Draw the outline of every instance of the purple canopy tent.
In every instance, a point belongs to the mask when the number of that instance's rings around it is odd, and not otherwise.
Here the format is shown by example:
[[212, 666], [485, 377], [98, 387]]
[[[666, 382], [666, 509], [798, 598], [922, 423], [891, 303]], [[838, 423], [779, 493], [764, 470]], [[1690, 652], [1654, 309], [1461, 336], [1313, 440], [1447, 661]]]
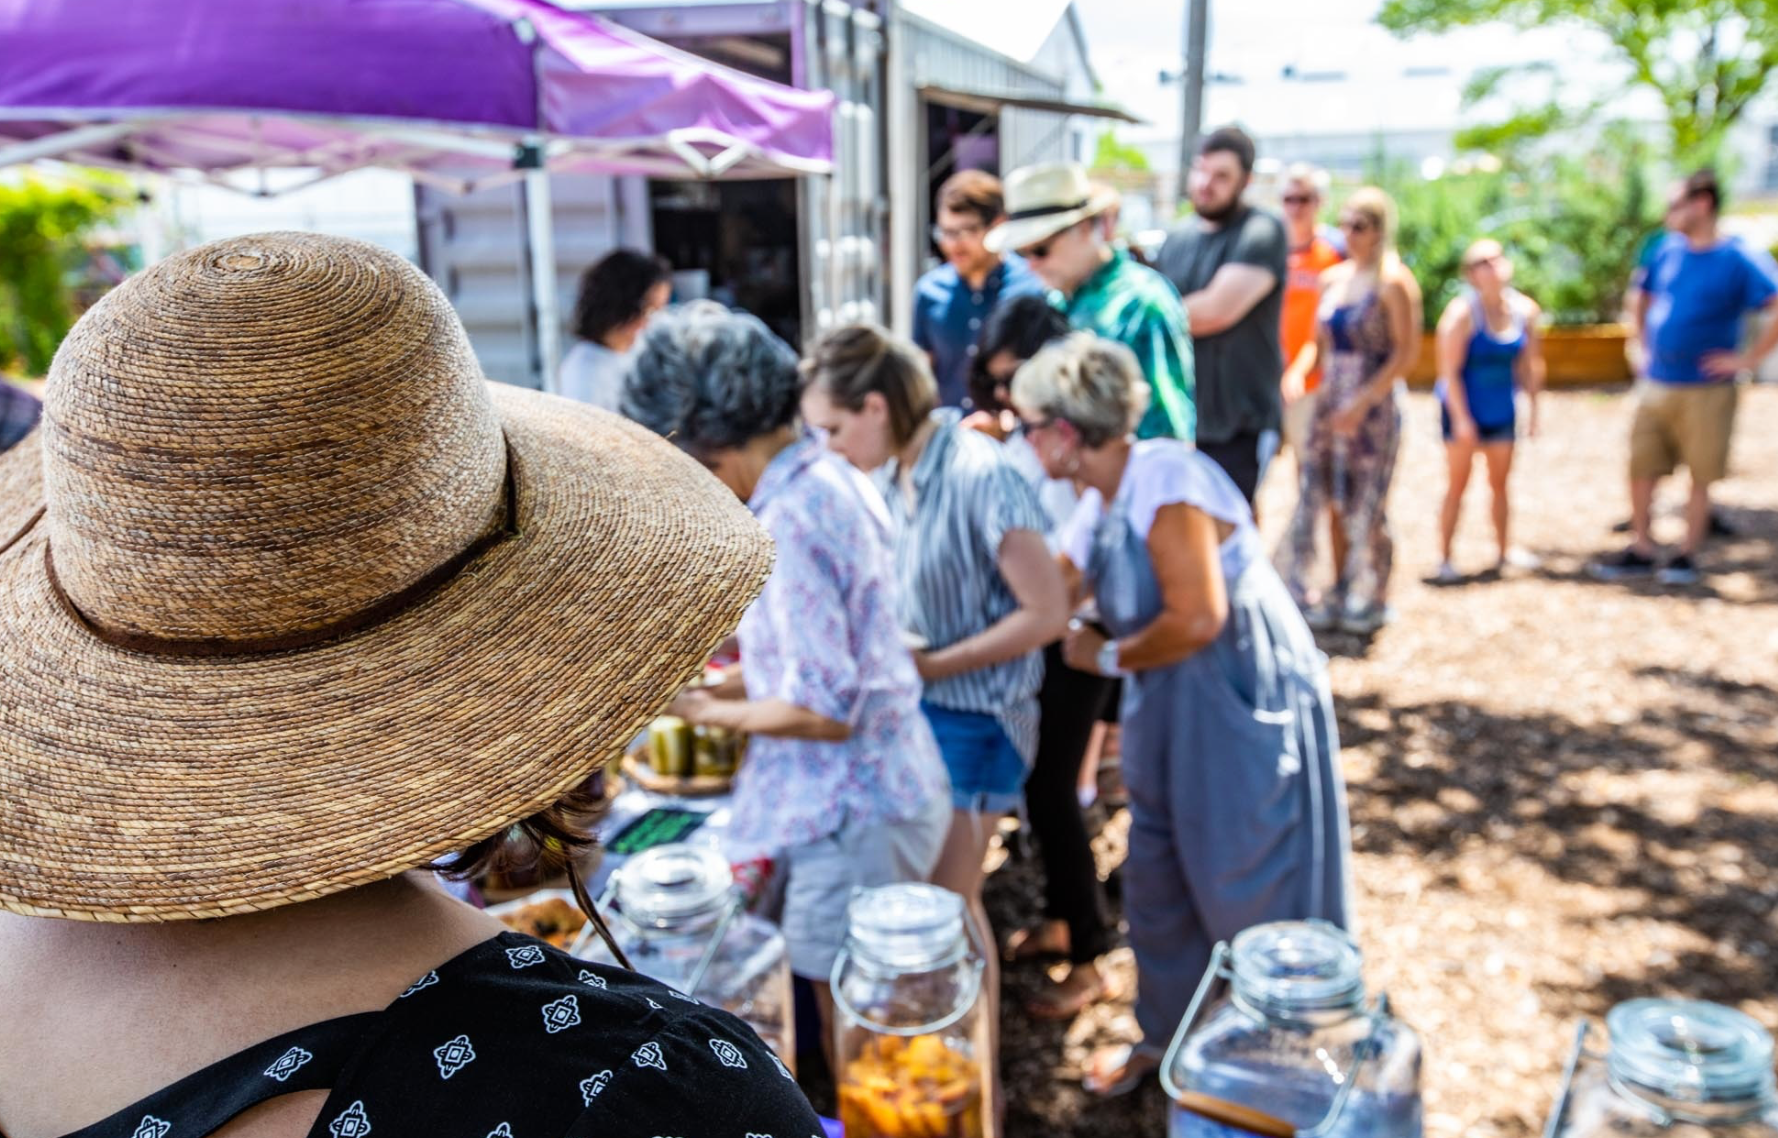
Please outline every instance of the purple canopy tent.
[[459, 192], [524, 179], [535, 356], [543, 387], [551, 385], [558, 327], [548, 191], [551, 172], [624, 173], [700, 178], [778, 177], [831, 171], [833, 97], [733, 72], [585, 14], [537, 0], [0, 0], [0, 166], [43, 158], [195, 178], [247, 193], [270, 193], [265, 181], [242, 182], [269, 167], [312, 168], [315, 176], [286, 190], [363, 167], [396, 168], [425, 183]]

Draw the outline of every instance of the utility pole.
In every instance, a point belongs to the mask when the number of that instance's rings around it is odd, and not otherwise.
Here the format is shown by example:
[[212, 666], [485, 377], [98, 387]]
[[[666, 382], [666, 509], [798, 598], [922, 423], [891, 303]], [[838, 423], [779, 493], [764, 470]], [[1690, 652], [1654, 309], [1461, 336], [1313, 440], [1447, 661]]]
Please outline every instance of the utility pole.
[[1184, 33], [1184, 49], [1185, 65], [1182, 77], [1182, 119], [1177, 196], [1182, 204], [1187, 198], [1187, 181], [1201, 130], [1208, 14], [1208, 0], [1188, 0]]

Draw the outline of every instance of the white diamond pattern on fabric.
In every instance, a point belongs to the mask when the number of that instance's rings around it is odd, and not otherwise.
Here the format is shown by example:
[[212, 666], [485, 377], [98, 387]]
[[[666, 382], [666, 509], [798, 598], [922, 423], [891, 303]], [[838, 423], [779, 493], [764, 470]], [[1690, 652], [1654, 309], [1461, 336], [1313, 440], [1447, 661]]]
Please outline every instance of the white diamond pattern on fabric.
[[794, 1081], [795, 1076], [790, 1070], [782, 1061], [775, 1052], [768, 1051], [768, 1055], [771, 1059], [778, 1072], [785, 1078]]
[[582, 969], [579, 974], [578, 979], [583, 983], [602, 990], [608, 990], [607, 980], [589, 970]]
[[535, 945], [527, 945], [515, 948], [509, 948], [505, 950], [512, 968], [517, 970], [541, 963], [545, 960], [545, 955], [542, 949]]
[[171, 1129], [171, 1123], [146, 1114], [139, 1123], [130, 1138], [164, 1138]]
[[663, 1052], [658, 1044], [652, 1041], [644, 1044], [633, 1053], [632, 1060], [639, 1067], [652, 1067], [665, 1073], [668, 1069], [664, 1061]]
[[372, 1127], [366, 1113], [362, 1101], [354, 1101], [345, 1111], [329, 1124], [328, 1129], [333, 1138], [360, 1138], [371, 1133]]
[[313, 1058], [312, 1053], [298, 1046], [292, 1046], [264, 1071], [264, 1075], [283, 1083], [294, 1073]]
[[503, 1121], [498, 1127], [487, 1135], [487, 1138], [514, 1138], [513, 1133], [508, 1123]]
[[737, 1069], [746, 1069], [748, 1065], [744, 1056], [738, 1047], [729, 1041], [713, 1038], [708, 1042], [711, 1049], [718, 1059], [724, 1066]]
[[469, 1039], [466, 1035], [461, 1034], [433, 1050], [441, 1077], [447, 1080], [477, 1057]]
[[650, 998], [645, 997], [646, 1002], [651, 1009], [659, 1011], [664, 1010], [663, 1006], [657, 1003]]
[[591, 1105], [610, 1081], [613, 1076], [612, 1070], [604, 1070], [580, 1082], [579, 1086], [583, 1099], [583, 1105]]
[[579, 1024], [581, 1019], [576, 998], [570, 994], [544, 1005], [542, 1009], [546, 1032], [554, 1034]]
[[667, 991], [669, 996], [693, 1004], [700, 1004], [700, 1002], [693, 997], [676, 989], [668, 988]]
[[423, 989], [438, 983], [438, 976], [436, 971], [430, 971], [414, 983], [397, 998], [405, 998]]

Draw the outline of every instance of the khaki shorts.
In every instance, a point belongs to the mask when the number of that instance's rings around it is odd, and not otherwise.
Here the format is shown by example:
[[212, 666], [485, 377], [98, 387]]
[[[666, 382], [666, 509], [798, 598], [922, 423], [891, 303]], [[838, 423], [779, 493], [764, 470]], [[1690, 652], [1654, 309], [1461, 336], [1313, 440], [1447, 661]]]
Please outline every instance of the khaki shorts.
[[1283, 411], [1282, 432], [1284, 445], [1300, 458], [1303, 453], [1313, 421], [1317, 392], [1308, 392], [1294, 402], [1285, 406]]
[[1727, 475], [1730, 442], [1737, 399], [1737, 385], [1726, 382], [1692, 385], [1674, 385], [1645, 380], [1637, 386], [1637, 401], [1631, 432], [1630, 476], [1634, 479], [1652, 479], [1667, 475], [1683, 464], [1695, 481], [1708, 485]]

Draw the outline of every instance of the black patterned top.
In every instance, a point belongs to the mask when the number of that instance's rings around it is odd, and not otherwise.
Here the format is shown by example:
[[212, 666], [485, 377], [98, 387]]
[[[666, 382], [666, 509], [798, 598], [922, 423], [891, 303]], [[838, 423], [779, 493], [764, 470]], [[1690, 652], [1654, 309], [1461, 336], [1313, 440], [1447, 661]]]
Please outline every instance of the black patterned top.
[[385, 1010], [344, 1017], [279, 1036], [215, 1064], [67, 1138], [202, 1138], [258, 1102], [296, 1091], [331, 1090], [308, 1138], [821, 1138], [822, 1126], [789, 1071], [741, 1020], [633, 972], [581, 961], [530, 937], [506, 932], [466, 951], [417, 980]]

